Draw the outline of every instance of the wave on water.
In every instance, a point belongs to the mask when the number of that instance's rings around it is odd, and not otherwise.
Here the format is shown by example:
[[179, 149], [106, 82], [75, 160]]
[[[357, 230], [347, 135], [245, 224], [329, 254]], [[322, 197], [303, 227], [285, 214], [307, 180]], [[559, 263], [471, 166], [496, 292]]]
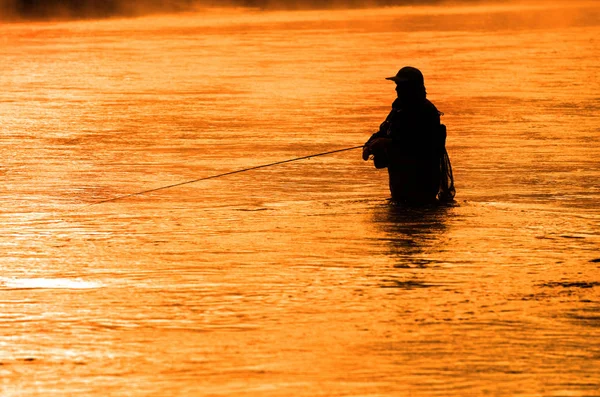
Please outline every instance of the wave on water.
[[0, 289], [92, 289], [99, 288], [102, 286], [99, 282], [82, 280], [80, 279], [54, 278], [0, 278]]

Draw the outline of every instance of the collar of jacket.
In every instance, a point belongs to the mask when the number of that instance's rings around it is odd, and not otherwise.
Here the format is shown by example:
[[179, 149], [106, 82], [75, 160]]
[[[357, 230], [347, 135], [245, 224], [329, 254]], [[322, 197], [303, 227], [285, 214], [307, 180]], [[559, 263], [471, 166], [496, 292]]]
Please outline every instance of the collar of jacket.
[[407, 102], [409, 103], [405, 103], [401, 102], [399, 98], [396, 98], [392, 104], [392, 109], [396, 111], [415, 109], [424, 107], [428, 101], [426, 100], [422, 102], [418, 100], [412, 101]]

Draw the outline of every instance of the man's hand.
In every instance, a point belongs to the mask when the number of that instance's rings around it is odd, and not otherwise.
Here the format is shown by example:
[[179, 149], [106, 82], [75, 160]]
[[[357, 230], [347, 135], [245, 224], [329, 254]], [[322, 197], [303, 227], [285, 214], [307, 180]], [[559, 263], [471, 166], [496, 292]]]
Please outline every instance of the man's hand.
[[368, 145], [370, 153], [376, 154], [378, 152], [384, 151], [388, 149], [392, 142], [392, 138], [377, 138], [372, 141]]
[[367, 142], [363, 148], [362, 157], [364, 161], [368, 160], [371, 155], [376, 155], [379, 153], [385, 152], [390, 146], [392, 142], [392, 138], [376, 138], [371, 141]]
[[368, 143], [363, 146], [362, 157], [364, 161], [366, 161], [368, 160], [371, 153], [370, 152]]
[[362, 157], [365, 161], [369, 159], [370, 155], [376, 155], [377, 153], [381, 153], [387, 151], [392, 142], [392, 138], [378, 138], [366, 143], [363, 149]]

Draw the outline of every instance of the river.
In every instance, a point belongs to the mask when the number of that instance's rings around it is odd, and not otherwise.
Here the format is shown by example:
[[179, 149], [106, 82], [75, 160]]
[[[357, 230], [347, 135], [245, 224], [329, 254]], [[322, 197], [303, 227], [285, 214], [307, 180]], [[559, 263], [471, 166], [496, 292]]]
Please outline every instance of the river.
[[[195, 13], [93, 21], [6, 23], [0, 26], [0, 108], [2, 203], [0, 214], [0, 391], [3, 396], [67, 395], [292, 396], [599, 396], [600, 390], [600, 205], [600, 61], [600, 6], [596, 3], [565, 2], [548, 5], [479, 5], [307, 11], [208, 10]], [[362, 144], [385, 118], [395, 95], [393, 84], [385, 79], [407, 64], [422, 69], [429, 97], [444, 114], [457, 189], [456, 204], [437, 208], [397, 208], [388, 203], [387, 173], [360, 159], [360, 151], [343, 152], [232, 175], [99, 204], [102, 200], [245, 168]]]

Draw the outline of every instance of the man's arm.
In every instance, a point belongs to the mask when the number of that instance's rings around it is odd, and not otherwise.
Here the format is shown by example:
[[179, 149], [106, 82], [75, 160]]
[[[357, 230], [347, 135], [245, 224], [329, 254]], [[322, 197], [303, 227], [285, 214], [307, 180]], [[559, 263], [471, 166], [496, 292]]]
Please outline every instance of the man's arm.
[[375, 154], [379, 151], [384, 150], [386, 146], [390, 144], [391, 140], [388, 136], [388, 131], [390, 127], [390, 117], [392, 113], [390, 113], [387, 117], [385, 121], [380, 125], [379, 130], [370, 137], [368, 141], [364, 144], [362, 156], [363, 160], [368, 160], [371, 154]]

